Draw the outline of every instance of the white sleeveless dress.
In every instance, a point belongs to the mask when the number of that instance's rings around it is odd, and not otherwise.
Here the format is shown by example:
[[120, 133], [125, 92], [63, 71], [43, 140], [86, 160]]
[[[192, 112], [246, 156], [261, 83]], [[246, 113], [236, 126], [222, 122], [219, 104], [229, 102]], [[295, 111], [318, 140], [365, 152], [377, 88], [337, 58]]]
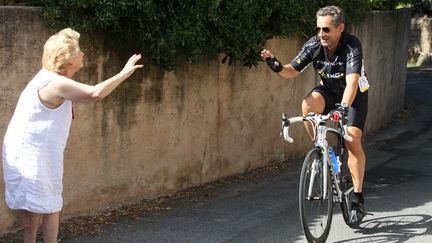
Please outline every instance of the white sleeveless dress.
[[4, 139], [2, 155], [3, 161], [3, 170], [5, 185], [5, 194], [7, 205], [12, 209], [23, 209], [35, 213], [52, 213], [61, 211], [63, 203], [62, 195], [63, 161], [63, 155], [69, 132], [72, 116], [72, 102], [67, 100], [61, 105], [54, 109], [47, 108], [40, 100], [38, 94], [38, 89], [48, 83], [65, 77], [49, 71], [42, 69], [29, 83], [21, 94], [13, 116], [9, 125]]

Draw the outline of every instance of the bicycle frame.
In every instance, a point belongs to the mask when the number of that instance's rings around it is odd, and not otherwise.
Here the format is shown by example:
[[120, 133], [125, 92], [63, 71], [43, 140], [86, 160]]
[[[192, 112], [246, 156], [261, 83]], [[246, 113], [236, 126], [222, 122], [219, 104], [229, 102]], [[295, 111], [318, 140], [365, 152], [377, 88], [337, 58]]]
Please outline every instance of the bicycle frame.
[[[314, 146], [319, 147], [323, 156], [322, 170], [323, 176], [322, 175], [323, 183], [323, 200], [327, 200], [327, 189], [328, 177], [326, 176], [328, 172], [328, 168], [333, 165], [329, 159], [329, 153], [328, 149], [329, 145], [327, 139], [327, 132], [331, 132], [341, 136], [344, 139], [348, 141], [352, 141], [352, 137], [349, 136], [346, 130], [346, 125], [343, 125], [341, 120], [338, 123], [338, 129], [330, 128], [326, 123], [326, 121], [330, 120], [331, 114], [323, 115], [319, 114], [311, 113], [305, 116], [289, 118], [288, 120], [286, 113], [282, 113], [282, 118], [281, 135], [288, 143], [293, 143], [293, 139], [289, 135], [289, 125], [293, 123], [300, 122], [308, 122], [312, 125], [314, 133]], [[331, 173], [332, 177], [335, 182], [333, 184], [337, 192], [337, 202], [340, 202], [343, 196], [349, 195], [349, 192], [345, 195], [339, 186], [339, 178], [333, 173]], [[312, 184], [313, 186], [315, 176], [317, 172], [314, 166], [312, 166], [311, 179], [309, 183], [308, 196], [309, 199], [311, 197], [312, 189]]]
[[[281, 135], [288, 143], [294, 143], [293, 139], [289, 135], [289, 126], [293, 123], [301, 122], [311, 126], [309, 131], [313, 131], [312, 138], [314, 142], [314, 147], [310, 150], [306, 156], [301, 170], [299, 188], [299, 207], [301, 223], [306, 237], [309, 242], [325, 242], [329, 234], [332, 220], [334, 203], [340, 204], [344, 221], [349, 227], [353, 226], [351, 218], [353, 214], [351, 214], [350, 200], [353, 190], [353, 186], [347, 181], [342, 183], [345, 177], [342, 178], [341, 172], [335, 173], [333, 163], [329, 154], [329, 143], [327, 139], [327, 133], [332, 133], [337, 135], [337, 144], [335, 147], [338, 163], [344, 156], [345, 148], [344, 144], [345, 140], [352, 141], [352, 137], [348, 135], [347, 128], [342, 122], [346, 120], [338, 110], [325, 115], [311, 113], [300, 117], [287, 118], [285, 113], [282, 114]], [[337, 127], [330, 126], [328, 120], [336, 122]]]

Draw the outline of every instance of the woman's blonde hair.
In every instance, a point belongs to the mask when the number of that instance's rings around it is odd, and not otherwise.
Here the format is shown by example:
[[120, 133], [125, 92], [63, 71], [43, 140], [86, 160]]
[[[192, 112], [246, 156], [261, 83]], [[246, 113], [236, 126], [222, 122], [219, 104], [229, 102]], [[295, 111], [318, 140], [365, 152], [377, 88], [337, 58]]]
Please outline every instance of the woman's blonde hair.
[[79, 40], [80, 34], [76, 31], [70, 28], [66, 28], [58, 32], [50, 37], [46, 42], [44, 46], [44, 50], [42, 60], [42, 64], [43, 68], [54, 72], [61, 73], [66, 70], [65, 64], [68, 60], [76, 55], [80, 51], [79, 46]]

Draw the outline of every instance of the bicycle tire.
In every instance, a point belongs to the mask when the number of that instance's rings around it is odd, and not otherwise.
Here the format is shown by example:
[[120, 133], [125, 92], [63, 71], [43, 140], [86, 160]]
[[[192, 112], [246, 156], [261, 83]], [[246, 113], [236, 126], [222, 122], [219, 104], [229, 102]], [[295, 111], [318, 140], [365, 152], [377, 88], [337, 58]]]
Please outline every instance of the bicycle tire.
[[[338, 148], [338, 152], [344, 151], [344, 153], [342, 154], [338, 154], [339, 157], [342, 163], [340, 169], [341, 167], [341, 172], [339, 186], [343, 191], [342, 199], [340, 203], [341, 212], [344, 220], [345, 224], [353, 229], [353, 225], [354, 224], [350, 223], [350, 217], [351, 205], [353, 190], [353, 184], [349, 170], [348, 165], [348, 156], [343, 144], [339, 142], [339, 143], [341, 147]], [[346, 192], [350, 193], [346, 196], [345, 194]], [[341, 139], [340, 135], [338, 139]]]
[[[302, 168], [300, 179], [299, 192], [299, 207], [301, 222], [306, 237], [309, 242], [325, 242], [329, 234], [333, 215], [333, 194], [331, 185], [332, 181], [330, 174], [330, 170], [328, 170], [327, 191], [327, 199], [323, 201], [322, 188], [323, 184], [322, 175], [322, 166], [323, 160], [320, 148], [315, 148], [310, 150], [305, 158]], [[307, 198], [309, 186], [312, 170], [311, 166], [316, 166], [316, 168], [321, 168], [315, 176], [313, 183], [313, 194], [312, 198]], [[314, 165], [314, 161], [318, 161], [315, 163], [322, 163], [318, 166]]]
[[347, 225], [352, 228], [353, 226], [350, 222], [350, 216], [351, 206], [350, 208], [351, 200], [351, 194], [352, 194], [351, 192], [349, 196], [348, 194], [348, 201], [347, 199], [344, 194], [342, 200], [340, 203], [341, 210], [344, 221], [346, 224]]

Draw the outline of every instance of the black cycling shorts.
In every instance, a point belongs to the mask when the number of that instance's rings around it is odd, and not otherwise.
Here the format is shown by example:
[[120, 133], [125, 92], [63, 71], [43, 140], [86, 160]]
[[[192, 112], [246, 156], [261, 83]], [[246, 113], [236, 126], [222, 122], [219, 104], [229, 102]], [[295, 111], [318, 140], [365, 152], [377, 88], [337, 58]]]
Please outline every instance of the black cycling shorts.
[[[348, 120], [348, 126], [353, 126], [358, 128], [363, 131], [366, 119], [368, 107], [368, 91], [362, 92], [358, 89], [356, 96], [352, 104], [349, 108], [348, 115], [347, 114]], [[325, 101], [325, 108], [322, 114], [327, 114], [332, 110], [336, 108], [335, 104], [340, 103], [342, 99], [342, 97], [337, 96], [333, 93], [324, 85], [321, 85], [314, 88], [311, 92], [316, 92], [320, 93], [323, 97]]]

